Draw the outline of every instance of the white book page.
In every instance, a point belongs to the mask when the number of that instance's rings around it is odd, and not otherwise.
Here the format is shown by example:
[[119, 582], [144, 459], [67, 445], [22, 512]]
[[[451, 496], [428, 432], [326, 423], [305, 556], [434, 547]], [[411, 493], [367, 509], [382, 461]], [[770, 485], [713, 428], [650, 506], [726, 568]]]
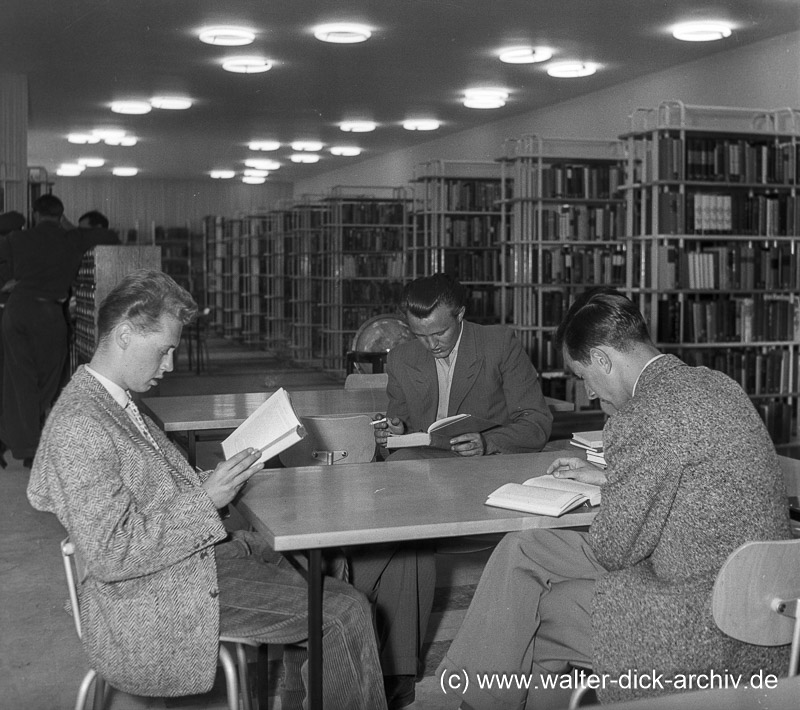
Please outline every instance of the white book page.
[[582, 483], [572, 479], [555, 478], [552, 474], [546, 474], [541, 476], [530, 478], [523, 483], [527, 486], [540, 487], [582, 494], [589, 498], [591, 505], [598, 505], [600, 501], [601, 490], [600, 486], [586, 483]]
[[576, 504], [580, 499], [579, 495], [572, 492], [528, 486], [523, 484], [507, 483], [496, 490], [487, 498], [486, 505], [545, 515], [557, 516]]

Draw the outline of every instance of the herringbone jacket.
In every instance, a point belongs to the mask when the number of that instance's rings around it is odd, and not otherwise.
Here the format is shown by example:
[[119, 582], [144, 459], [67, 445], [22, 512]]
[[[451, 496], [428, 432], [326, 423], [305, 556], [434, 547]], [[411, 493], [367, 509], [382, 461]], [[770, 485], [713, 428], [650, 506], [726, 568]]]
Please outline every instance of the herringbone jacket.
[[218, 591], [214, 544], [227, 535], [217, 512], [185, 458], [150, 420], [146, 420], [163, 454], [150, 445], [115, 400], [95, 378], [80, 367], [63, 392], [46, 422], [28, 486], [28, 497], [34, 508], [55, 513], [69, 534], [86, 568], [81, 587], [81, 612], [84, 645], [92, 665], [111, 685], [133, 694], [165, 696], [198, 693], [210, 689], [215, 675], [219, 633]]

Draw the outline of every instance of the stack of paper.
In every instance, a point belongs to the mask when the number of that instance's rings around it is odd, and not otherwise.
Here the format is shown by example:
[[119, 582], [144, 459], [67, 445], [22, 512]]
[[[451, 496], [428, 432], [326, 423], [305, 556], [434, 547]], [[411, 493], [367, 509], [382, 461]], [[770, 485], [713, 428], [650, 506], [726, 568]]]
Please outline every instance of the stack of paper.
[[602, 430], [592, 430], [594, 431], [574, 432], [572, 435], [571, 445], [584, 449], [586, 452], [586, 460], [602, 468], [606, 468], [606, 464], [604, 456], [603, 434]]

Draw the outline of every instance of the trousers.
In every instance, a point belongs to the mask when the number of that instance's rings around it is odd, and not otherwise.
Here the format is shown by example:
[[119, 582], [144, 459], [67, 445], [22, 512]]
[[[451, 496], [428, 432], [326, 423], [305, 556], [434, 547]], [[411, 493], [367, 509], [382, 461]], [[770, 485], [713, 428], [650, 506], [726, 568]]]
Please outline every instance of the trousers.
[[[505, 535], [488, 561], [462, 625], [437, 671], [442, 687], [461, 692], [465, 703], [476, 710], [521, 710], [529, 700], [536, 710], [566, 706], [570, 689], [546, 689], [542, 680], [565, 671], [569, 664], [591, 667], [592, 635], [590, 612], [595, 582], [606, 572], [593, 553], [586, 533], [567, 530], [536, 529]], [[522, 683], [487, 683], [484, 678], [496, 674], [514, 674], [527, 677], [529, 689]]]
[[[285, 677], [281, 697], [282, 710], [299, 710], [306, 707], [307, 671], [307, 650], [302, 646], [308, 639], [308, 593], [306, 581], [283, 556], [275, 552], [254, 533], [239, 533], [233, 542], [216, 545], [219, 590], [220, 634], [251, 639], [262, 643], [289, 644], [284, 650]], [[332, 577], [324, 577], [322, 642], [323, 660], [323, 700], [325, 707], [347, 710], [382, 710], [387, 708], [369, 601], [348, 583]]]

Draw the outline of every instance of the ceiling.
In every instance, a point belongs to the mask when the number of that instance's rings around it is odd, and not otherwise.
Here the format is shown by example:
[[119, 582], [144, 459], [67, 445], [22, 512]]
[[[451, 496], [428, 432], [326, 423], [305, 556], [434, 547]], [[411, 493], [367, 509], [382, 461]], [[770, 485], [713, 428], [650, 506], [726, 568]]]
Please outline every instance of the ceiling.
[[[267, 179], [290, 182], [510, 116], [528, 112], [643, 75], [800, 28], [800, 2], [790, 0], [125, 0], [3, 0], [0, 27], [0, 72], [27, 74], [29, 95], [29, 163], [54, 172], [59, 165], [85, 156], [105, 159], [104, 167], [86, 169], [85, 176], [108, 176], [112, 166], [136, 166], [148, 178], [204, 178], [213, 169], [232, 169], [241, 175], [246, 157], [272, 157], [284, 165]], [[601, 65], [596, 74], [587, 78], [555, 79], [545, 73], [546, 64], [506, 65], [496, 58], [501, 47], [527, 44], [554, 48], [554, 60], [576, 59]], [[734, 33], [725, 40], [703, 43], [676, 41], [668, 32], [673, 23], [696, 19], [730, 20]], [[145, 116], [123, 116], [109, 111], [112, 100], [143, 99], [175, 93], [195, 100], [189, 111], [154, 110]], [[372, 37], [362, 44], [325, 44], [313, 38], [312, 27], [320, 22], [361, 21], [373, 29]], [[258, 35], [250, 47], [217, 47], [198, 41], [198, 29], [215, 24], [250, 26]], [[66, 134], [119, 126], [139, 139], [135, 147], [69, 144]], [[508, 89], [508, 104], [497, 110], [466, 109], [460, 101], [465, 89], [490, 85]], [[260, 54], [275, 62], [271, 71], [259, 74], [234, 74], [221, 70], [221, 58], [234, 54]], [[318, 164], [300, 165], [289, 162], [289, 141], [313, 138], [326, 144]], [[443, 126], [434, 133], [405, 131], [399, 123], [414, 117], [439, 119]], [[380, 124], [374, 133], [342, 133], [337, 124], [348, 119], [371, 119]], [[285, 145], [275, 153], [252, 153], [246, 144], [257, 139], [275, 139]], [[359, 157], [334, 157], [328, 151], [332, 145], [359, 145], [364, 151]]]

